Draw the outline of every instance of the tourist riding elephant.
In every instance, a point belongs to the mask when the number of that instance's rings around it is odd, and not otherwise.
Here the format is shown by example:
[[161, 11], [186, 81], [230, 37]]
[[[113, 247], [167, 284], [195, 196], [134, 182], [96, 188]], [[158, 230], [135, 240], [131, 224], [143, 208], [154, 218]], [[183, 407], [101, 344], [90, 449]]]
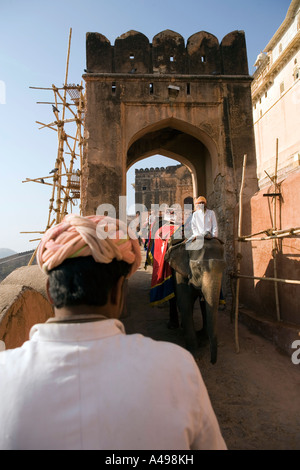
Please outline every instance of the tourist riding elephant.
[[165, 259], [170, 265], [174, 271], [176, 300], [181, 319], [187, 349], [194, 355], [198, 355], [198, 343], [193, 318], [193, 311], [196, 298], [203, 296], [205, 302], [200, 302], [202, 305], [203, 325], [207, 332], [210, 344], [211, 363], [216, 363], [217, 357], [217, 321], [222, 275], [225, 264], [224, 259], [224, 250], [223, 243], [219, 240], [215, 238], [209, 239], [194, 238], [193, 240], [181, 242], [174, 245], [171, 244], [166, 252]]

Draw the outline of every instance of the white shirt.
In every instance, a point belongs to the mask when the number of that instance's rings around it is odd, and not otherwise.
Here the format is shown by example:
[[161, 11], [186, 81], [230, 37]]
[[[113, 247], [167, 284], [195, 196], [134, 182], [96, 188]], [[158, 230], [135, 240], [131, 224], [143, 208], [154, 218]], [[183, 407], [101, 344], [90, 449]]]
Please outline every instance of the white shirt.
[[206, 388], [193, 357], [184, 349], [171, 343], [155, 341], [139, 334], [125, 335], [123, 324], [116, 319], [87, 323], [52, 323], [38, 324], [32, 328], [29, 341], [25, 342], [22, 347], [0, 353], [0, 450], [7, 450], [112, 449], [144, 450], [226, 449]]
[[207, 209], [204, 213], [199, 209], [193, 213], [192, 219], [191, 226], [193, 232], [193, 236], [205, 235], [206, 232], [210, 232], [213, 237], [218, 237], [218, 227], [216, 217], [214, 211]]

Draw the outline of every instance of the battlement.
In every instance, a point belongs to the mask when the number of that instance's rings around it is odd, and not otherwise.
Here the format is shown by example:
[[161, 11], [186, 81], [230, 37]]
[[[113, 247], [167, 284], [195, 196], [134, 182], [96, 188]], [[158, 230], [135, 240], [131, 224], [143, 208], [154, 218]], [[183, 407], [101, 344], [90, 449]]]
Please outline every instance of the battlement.
[[215, 36], [202, 30], [188, 38], [186, 45], [183, 37], [179, 34], [170, 30], [163, 31], [154, 36], [151, 43], [145, 35], [139, 32], [132, 30], [116, 38], [114, 45], [103, 35], [99, 33], [87, 32], [86, 39], [87, 74], [95, 73], [150, 74], [158, 75], [165, 74], [202, 75], [249, 75], [245, 37], [244, 31], [233, 31], [226, 35], [220, 43]]
[[144, 174], [154, 173], [160, 172], [169, 173], [176, 173], [176, 171], [180, 168], [184, 166], [180, 164], [179, 165], [175, 165], [164, 167], [155, 167], [140, 169], [135, 169], [135, 174], [139, 174], [140, 176]]

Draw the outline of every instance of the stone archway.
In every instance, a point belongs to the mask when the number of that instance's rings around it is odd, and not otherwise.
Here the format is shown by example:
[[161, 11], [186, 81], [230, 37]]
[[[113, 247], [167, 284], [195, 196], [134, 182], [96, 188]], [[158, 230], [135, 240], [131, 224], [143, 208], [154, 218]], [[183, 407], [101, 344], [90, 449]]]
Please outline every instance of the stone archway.
[[[155, 124], [144, 129], [137, 133], [130, 141], [127, 156], [127, 169], [134, 163], [151, 155], [158, 154], [174, 159], [185, 165], [190, 171], [192, 176], [194, 192], [194, 197], [200, 193], [213, 200], [214, 184], [213, 182], [217, 174], [221, 172], [218, 162], [218, 152], [215, 144], [206, 134], [203, 139], [203, 133], [184, 122], [183, 123], [174, 119], [171, 119]], [[204, 145], [203, 140], [209, 145]], [[201, 135], [201, 139], [196, 137]]]

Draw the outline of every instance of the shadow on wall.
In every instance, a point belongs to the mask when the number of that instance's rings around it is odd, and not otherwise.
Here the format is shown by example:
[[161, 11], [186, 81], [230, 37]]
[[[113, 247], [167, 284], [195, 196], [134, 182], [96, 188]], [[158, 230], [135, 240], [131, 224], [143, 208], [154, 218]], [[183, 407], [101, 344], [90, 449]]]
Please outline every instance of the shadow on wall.
[[[297, 325], [300, 325], [300, 320], [299, 316], [300, 308], [300, 304], [299, 285], [287, 284], [278, 281], [278, 290], [280, 314], [281, 320], [290, 323]], [[276, 312], [275, 289], [275, 282], [261, 280], [257, 282], [255, 289], [255, 301], [258, 307], [260, 305], [260, 313], [261, 317], [273, 321], [277, 321]], [[293, 255], [294, 260], [288, 254], [278, 253], [276, 257], [277, 269], [277, 278], [282, 279], [299, 280], [300, 276], [300, 255]], [[264, 277], [274, 278], [274, 259], [271, 259], [265, 272]]]

